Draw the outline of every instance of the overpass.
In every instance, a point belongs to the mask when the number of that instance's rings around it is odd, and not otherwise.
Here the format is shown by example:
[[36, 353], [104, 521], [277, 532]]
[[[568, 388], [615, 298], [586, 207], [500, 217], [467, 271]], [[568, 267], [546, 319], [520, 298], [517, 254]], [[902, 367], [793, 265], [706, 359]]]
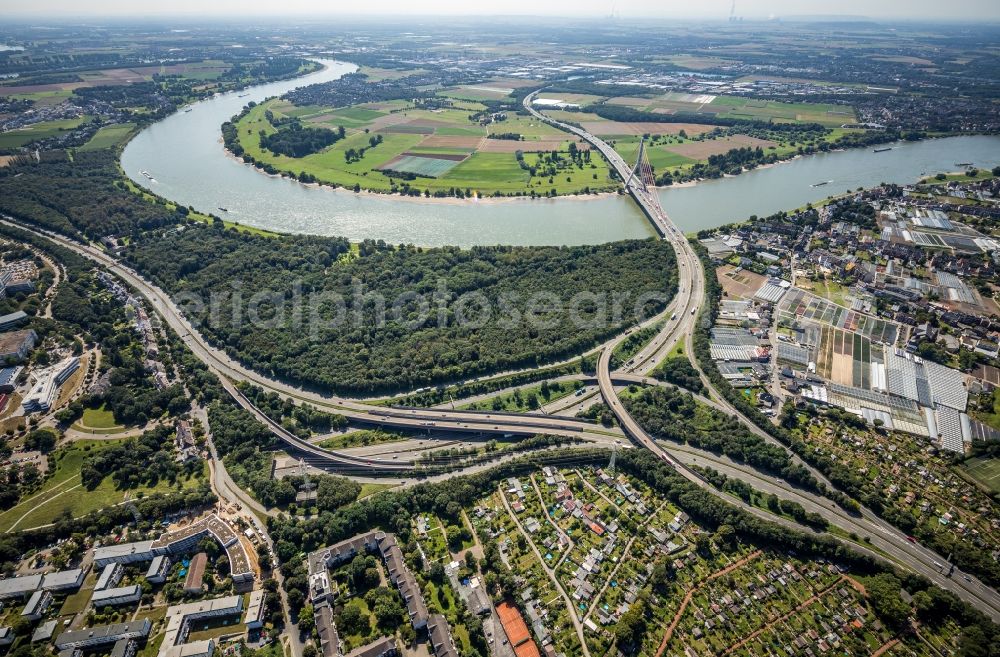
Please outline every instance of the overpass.
[[[598, 364], [598, 381], [601, 394], [617, 417], [624, 433], [578, 419], [545, 415], [378, 407], [349, 399], [323, 395], [295, 387], [246, 368], [232, 359], [223, 351], [208, 344], [165, 292], [100, 249], [45, 231], [2, 220], [6, 224], [39, 235], [106, 267], [140, 293], [201, 361], [224, 382], [235, 400], [292, 447], [306, 452], [309, 462], [345, 472], [401, 474], [413, 464], [328, 451], [299, 439], [261, 412], [231, 384], [235, 381], [246, 381], [299, 403], [306, 402], [361, 423], [405, 429], [473, 433], [527, 435], [543, 433], [571, 437], [601, 444], [611, 444], [623, 434], [671, 465], [692, 482], [715, 491], [713, 487], [652, 438], [635, 421], [619, 401], [610, 367], [611, 353], [626, 335], [605, 346]], [[628, 180], [632, 172], [614, 150], [611, 162], [637, 201], [675, 250], [679, 266], [679, 289], [663, 328], [627, 370], [641, 375], [652, 370], [680, 339], [685, 339], [690, 354], [692, 336], [705, 293], [703, 268], [687, 239], [672, 225], [653, 194], [638, 181]], [[945, 577], [934, 564], [941, 558], [929, 549], [908, 542], [904, 534], [865, 508], [862, 531], [871, 531], [871, 545], [976, 605], [995, 619], [1000, 619], [1000, 594], [956, 569], [954, 578]], [[857, 526], [857, 520], [816, 494], [807, 493], [829, 521], [842, 526]], [[715, 402], [768, 441], [778, 441], [751, 423], [706, 382], [706, 386]], [[563, 127], [593, 143], [602, 153], [611, 147], [598, 138], [572, 126]], [[775, 522], [798, 528], [797, 524], [743, 504], [746, 511]], [[823, 474], [809, 467], [819, 481], [827, 482]], [[852, 547], [874, 555], [870, 549], [850, 542]], [[546, 117], [546, 122], [559, 127], [565, 126]], [[632, 382], [621, 377], [619, 383]]]
[[[537, 91], [524, 98], [524, 108], [538, 119], [586, 140], [605, 157], [659, 234], [672, 244], [679, 264], [679, 292], [672, 306], [674, 313], [640, 358], [625, 368], [627, 373], [647, 374], [682, 340], [691, 359], [717, 409], [735, 416], [751, 431], [771, 443], [788, 449], [768, 433], [759, 428], [728, 402], [703, 375], [696, 360], [691, 358], [695, 325], [705, 297], [704, 270], [692, 246], [671, 221], [652, 190], [651, 172], [645, 169], [641, 150], [634, 170], [608, 143], [585, 130], [553, 119], [535, 110], [531, 103]], [[865, 507], [861, 518], [855, 518], [832, 502], [812, 492], [798, 491], [799, 497], [812, 501], [810, 507], [836, 526], [857, 528], [868, 536], [871, 545], [897, 562], [922, 574], [943, 588], [950, 590], [979, 608], [996, 620], [1000, 619], [1000, 594], [975, 578], [955, 570], [953, 576], [946, 576], [936, 564], [941, 557], [926, 547], [910, 542], [904, 533]], [[616, 379], [622, 384], [633, 377], [616, 377], [610, 370], [610, 361], [614, 348], [624, 340], [624, 335], [605, 347], [598, 361], [597, 376], [601, 395], [626, 435], [637, 444], [648, 449], [696, 485], [715, 492], [715, 488], [661, 445], [640, 426], [622, 404], [615, 387]], [[772, 522], [801, 529], [801, 525], [766, 513], [741, 501], [727, 498], [729, 502]], [[837, 489], [823, 474], [793, 454], [793, 460], [807, 468], [816, 479], [831, 489]], [[875, 555], [869, 548], [835, 537], [855, 549]]]

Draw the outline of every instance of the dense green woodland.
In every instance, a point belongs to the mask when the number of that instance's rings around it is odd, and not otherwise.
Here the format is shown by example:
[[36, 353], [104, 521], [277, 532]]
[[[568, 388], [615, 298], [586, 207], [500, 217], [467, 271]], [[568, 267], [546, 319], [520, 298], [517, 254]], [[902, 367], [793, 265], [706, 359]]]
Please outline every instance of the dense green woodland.
[[116, 155], [110, 149], [76, 153], [71, 161], [63, 154], [52, 154], [40, 163], [26, 163], [0, 168], [0, 213], [9, 215], [19, 220], [73, 236], [84, 236], [94, 239], [107, 235], [129, 235], [135, 231], [168, 225], [182, 218], [183, 211], [177, 212], [147, 201], [125, 189], [117, 167]]
[[[542, 247], [450, 248], [421, 249], [366, 242], [354, 254], [346, 239], [302, 236], [263, 237], [190, 222], [185, 209], [149, 201], [126, 189], [111, 151], [96, 151], [0, 168], [0, 211], [22, 221], [79, 238], [97, 239], [109, 235], [131, 237], [126, 259], [171, 293], [191, 292], [208, 302], [215, 294], [221, 311], [214, 322], [201, 325], [206, 335], [249, 366], [290, 380], [344, 392], [377, 393], [414, 388], [477, 376], [508, 368], [529, 367], [574, 356], [663, 308], [676, 289], [675, 255], [666, 245], [652, 240], [567, 248]], [[316, 310], [314, 323], [308, 306], [300, 323], [290, 316], [268, 328], [234, 321], [231, 300], [238, 284], [244, 301], [263, 291], [294, 302], [297, 288], [308, 301], [320, 294], [338, 294], [352, 311], [351, 302], [358, 298], [360, 320], [329, 326], [339, 311], [327, 303]], [[403, 321], [376, 327], [377, 303], [360, 304], [361, 295], [381, 294], [391, 320], [393, 303], [404, 294], [423, 294], [433, 306], [427, 321], [413, 328], [408, 320], [422, 315], [417, 299], [401, 304]], [[455, 325], [457, 296], [475, 291], [493, 307], [489, 319], [476, 328]], [[551, 313], [542, 303], [534, 309], [545, 325], [524, 321], [531, 293], [553, 294], [563, 308]], [[582, 291], [607, 301], [603, 310], [585, 298], [577, 314], [594, 327], [576, 328], [565, 304]], [[638, 317], [633, 314], [636, 299], [655, 291], [666, 296], [641, 308]], [[479, 301], [463, 306], [468, 316], [481, 317]], [[626, 312], [615, 317], [615, 294]], [[259, 315], [266, 320], [273, 307], [266, 303]], [[205, 320], [205, 313], [193, 313], [196, 319]]]
[[[183, 231], [152, 232], [132, 241], [124, 258], [170, 293], [193, 294], [205, 302], [202, 309], [190, 307], [204, 334], [249, 366], [289, 380], [344, 392], [373, 393], [413, 388], [516, 367], [526, 367], [576, 355], [626, 327], [663, 309], [676, 287], [675, 255], [666, 243], [650, 240], [567, 248], [478, 247], [474, 249], [394, 247], [368, 242], [361, 245], [360, 256], [350, 255], [347, 240], [304, 236], [269, 238], [200, 226], [188, 226]], [[463, 311], [459, 296], [473, 291], [492, 305], [492, 314], [480, 327], [459, 326], [455, 314]], [[551, 313], [539, 304], [537, 316], [550, 324], [545, 327], [525, 320], [530, 308], [530, 294], [549, 293], [561, 308]], [[589, 301], [580, 305], [580, 316], [595, 328], [576, 328], [568, 302], [581, 291], [608, 300], [603, 309]], [[257, 314], [261, 320], [275, 320], [270, 327], [248, 321], [250, 296], [267, 293], [276, 297], [278, 305], [267, 303]], [[421, 313], [418, 300], [409, 299], [398, 322], [393, 319], [393, 302], [418, 294], [432, 309]], [[637, 299], [654, 292], [664, 293], [660, 300], [644, 304], [638, 318], [632, 314]], [[346, 314], [330, 303], [314, 303], [322, 295], [335, 295], [344, 301]], [[380, 311], [372, 292], [385, 299], [385, 325], [376, 326]], [[624, 300], [622, 318], [613, 317], [612, 294]], [[477, 317], [478, 303], [465, 306], [466, 316]], [[304, 305], [299, 316], [291, 310], [298, 296]], [[208, 300], [214, 296], [216, 313], [210, 317]]]

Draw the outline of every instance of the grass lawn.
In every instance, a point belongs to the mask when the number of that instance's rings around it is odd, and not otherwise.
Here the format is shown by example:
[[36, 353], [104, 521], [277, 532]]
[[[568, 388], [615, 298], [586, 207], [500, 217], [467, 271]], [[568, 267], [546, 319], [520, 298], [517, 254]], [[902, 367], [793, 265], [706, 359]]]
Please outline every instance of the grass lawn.
[[192, 642], [209, 639], [216, 639], [221, 636], [243, 633], [246, 631], [246, 625], [233, 618], [230, 618], [198, 625], [189, 633], [188, 642]]
[[111, 428], [119, 426], [114, 417], [113, 412], [109, 410], [102, 403], [101, 407], [84, 409], [83, 415], [80, 421], [82, 425], [88, 428]]
[[404, 441], [409, 438], [400, 434], [381, 430], [359, 430], [325, 439], [318, 444], [325, 449], [337, 450], [346, 448]]
[[96, 150], [113, 147], [124, 141], [135, 127], [133, 123], [125, 123], [106, 126], [101, 127], [93, 137], [79, 149], [83, 151]]
[[362, 485], [359, 495], [359, 499], [375, 494], [384, 490], [387, 490], [395, 487], [394, 485], [377, 483], [366, 483]]
[[155, 657], [158, 653], [165, 636], [162, 632], [153, 638], [148, 640], [145, 646], [137, 652], [137, 657]]
[[1000, 458], [994, 458], [974, 457], [964, 462], [961, 467], [968, 475], [992, 491], [1000, 494]]
[[178, 480], [176, 487], [172, 487], [168, 482], [162, 481], [151, 487], [142, 487], [128, 491], [116, 489], [111, 478], [107, 478], [91, 492], [80, 486], [79, 474], [84, 457], [92, 450], [98, 450], [118, 442], [114, 440], [80, 440], [56, 451], [56, 464], [54, 474], [46, 480], [41, 489], [0, 515], [0, 531], [8, 531], [15, 527], [22, 530], [51, 523], [61, 514], [67, 511], [75, 517], [123, 502], [127, 493], [133, 498], [138, 496], [196, 487], [207, 475], [207, 465], [203, 465], [201, 478], [193, 476], [185, 480]]
[[549, 393], [547, 397], [542, 395], [541, 384], [534, 385], [491, 397], [487, 399], [459, 406], [463, 410], [472, 409], [516, 411], [534, 410], [537, 406], [532, 407], [528, 400], [533, 394], [539, 405], [547, 404], [567, 396], [579, 388], [572, 382], [553, 382], [548, 385]]

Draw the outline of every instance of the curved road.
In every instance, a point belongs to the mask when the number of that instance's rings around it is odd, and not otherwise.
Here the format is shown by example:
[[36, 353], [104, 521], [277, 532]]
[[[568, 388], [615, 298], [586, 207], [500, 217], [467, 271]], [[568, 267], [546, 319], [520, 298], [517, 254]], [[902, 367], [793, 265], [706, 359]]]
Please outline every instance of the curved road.
[[[655, 198], [645, 187], [631, 182], [631, 168], [613, 148], [601, 139], [579, 128], [553, 120], [533, 109], [533, 93], [525, 98], [524, 107], [539, 119], [585, 139], [603, 154], [623, 181], [629, 181], [626, 187], [663, 237], [673, 245], [679, 265], [679, 300], [675, 304], [676, 312], [643, 353], [630, 368], [644, 373], [650, 371], [669, 350], [683, 337], [689, 358], [693, 350], [693, 329], [705, 296], [704, 271], [691, 245], [672, 223]], [[989, 615], [995, 620], [1000, 620], [1000, 594], [969, 575], [956, 569], [950, 578], [942, 572], [947, 566], [937, 566], [945, 560], [932, 550], [908, 541], [905, 534], [864, 507], [862, 517], [854, 517], [822, 496], [795, 488], [796, 495], [807, 509], [816, 511], [833, 524], [851, 531], [859, 531], [870, 538], [871, 545], [902, 565], [922, 574], [943, 588], [950, 590]], [[715, 492], [715, 488], [652, 438], [630, 415], [618, 397], [610, 367], [612, 351], [624, 338], [619, 338], [615, 343], [605, 346], [598, 363], [598, 382], [602, 396], [628, 437], [654, 453], [695, 484]], [[706, 386], [720, 407], [740, 420], [752, 431], [770, 442], [781, 445], [775, 438], [752, 423], [717, 392], [710, 381], [704, 380]], [[773, 489], [778, 487], [764, 485], [759, 476], [717, 462], [714, 467], [740, 479], [754, 478], [755, 485]], [[824, 475], [793, 455], [820, 481], [833, 488]], [[801, 525], [763, 513], [769, 520], [797, 528]], [[745, 510], [760, 516], [761, 510], [738, 501]], [[862, 546], [849, 543], [855, 549], [867, 550]], [[704, 379], [704, 374], [694, 361], [694, 366]]]

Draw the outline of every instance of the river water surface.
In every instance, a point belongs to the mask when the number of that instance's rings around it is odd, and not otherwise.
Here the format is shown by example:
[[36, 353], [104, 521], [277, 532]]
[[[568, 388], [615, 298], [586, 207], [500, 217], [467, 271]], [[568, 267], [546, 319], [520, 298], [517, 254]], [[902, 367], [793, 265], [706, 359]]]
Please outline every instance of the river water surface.
[[[344, 236], [356, 241], [366, 238], [422, 245], [561, 245], [592, 244], [653, 234], [652, 228], [630, 198], [611, 195], [537, 200], [426, 201], [304, 185], [289, 179], [268, 176], [226, 154], [221, 141], [220, 125], [252, 100], [258, 102], [300, 86], [331, 80], [356, 69], [352, 64], [324, 60], [325, 69], [301, 78], [267, 84], [201, 101], [143, 130], [123, 149], [122, 167], [130, 179], [166, 198], [240, 223], [285, 232]], [[661, 203], [682, 231], [693, 231], [803, 205], [846, 190], [886, 182], [910, 182], [921, 175], [954, 170], [957, 162], [970, 162], [984, 168], [1000, 164], [1000, 137], [975, 136], [893, 145], [893, 150], [880, 153], [862, 149], [811, 156], [739, 176], [660, 191]], [[152, 182], [139, 172], [144, 170], [154, 177]], [[829, 184], [814, 188], [812, 184], [830, 180]]]

